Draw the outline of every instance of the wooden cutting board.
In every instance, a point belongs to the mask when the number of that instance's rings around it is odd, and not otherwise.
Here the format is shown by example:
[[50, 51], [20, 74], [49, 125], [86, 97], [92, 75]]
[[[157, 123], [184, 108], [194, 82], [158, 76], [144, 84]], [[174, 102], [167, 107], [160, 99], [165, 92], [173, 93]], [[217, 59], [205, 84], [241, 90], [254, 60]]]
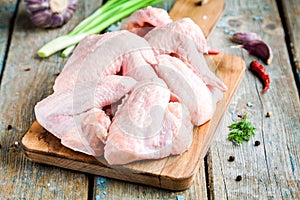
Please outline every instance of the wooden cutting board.
[[[227, 86], [228, 90], [225, 94], [223, 99], [218, 103], [216, 111], [213, 117], [210, 121], [203, 125], [194, 129], [194, 135], [193, 142], [188, 151], [181, 155], [177, 156], [172, 156], [162, 159], [137, 162], [124, 165], [114, 166], [108, 165], [103, 158], [97, 159], [88, 155], [74, 151], [61, 145], [60, 140], [47, 131], [36, 122], [34, 122], [28, 131], [23, 137], [21, 142], [23, 151], [26, 157], [33, 161], [88, 173], [153, 186], [173, 190], [183, 190], [188, 188], [191, 184], [195, 175], [199, 168], [201, 160], [203, 159], [209, 147], [224, 114], [241, 80], [245, 70], [245, 65], [244, 61], [236, 56], [221, 53], [217, 55], [211, 55], [205, 56], [210, 67], [224, 82]], [[213, 30], [224, 8], [224, 0], [211, 0], [202, 7], [195, 7], [194, 1], [177, 1], [170, 13], [175, 20], [184, 17], [191, 17], [195, 22], [199, 24], [204, 31], [206, 36]]]
[[177, 0], [173, 7], [170, 11], [169, 13], [171, 17], [175, 20], [187, 17], [191, 18], [194, 22], [198, 24], [207, 38], [209, 37], [219, 20], [225, 7], [225, 0], [210, 0], [205, 4], [201, 6], [196, 6], [195, 2], [199, 2], [202, 0]]

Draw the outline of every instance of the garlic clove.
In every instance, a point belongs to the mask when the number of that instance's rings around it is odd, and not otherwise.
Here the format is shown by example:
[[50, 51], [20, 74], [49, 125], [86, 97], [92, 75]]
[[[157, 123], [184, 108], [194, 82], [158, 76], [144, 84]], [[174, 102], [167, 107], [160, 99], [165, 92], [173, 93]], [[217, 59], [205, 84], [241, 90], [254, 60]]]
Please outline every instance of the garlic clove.
[[255, 40], [260, 40], [259, 34], [258, 36], [256, 33], [251, 32], [247, 33], [239, 32], [238, 33], [234, 33], [231, 38], [233, 42], [241, 44], [244, 44], [250, 41]]
[[78, 0], [24, 0], [26, 9], [30, 16], [30, 19], [32, 23], [36, 26], [44, 28], [53, 28], [60, 27], [67, 23], [69, 21], [73, 14], [76, 9]]
[[260, 40], [251, 40], [253, 41], [249, 41], [243, 44], [241, 47], [247, 50], [250, 54], [255, 56], [261, 59], [265, 64], [269, 65], [271, 62], [273, 58], [273, 55], [272, 50], [270, 46], [264, 42]]

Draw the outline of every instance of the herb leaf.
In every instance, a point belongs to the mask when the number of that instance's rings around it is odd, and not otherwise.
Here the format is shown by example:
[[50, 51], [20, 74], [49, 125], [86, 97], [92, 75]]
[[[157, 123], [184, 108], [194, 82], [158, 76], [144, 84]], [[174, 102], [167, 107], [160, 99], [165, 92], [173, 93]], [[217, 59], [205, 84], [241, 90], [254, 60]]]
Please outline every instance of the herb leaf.
[[229, 126], [228, 127], [230, 131], [229, 135], [228, 136], [228, 140], [232, 141], [235, 144], [239, 145], [244, 141], [249, 141], [251, 136], [254, 136], [255, 134], [255, 128], [248, 120], [248, 115], [245, 115], [243, 119], [241, 121], [235, 122]]

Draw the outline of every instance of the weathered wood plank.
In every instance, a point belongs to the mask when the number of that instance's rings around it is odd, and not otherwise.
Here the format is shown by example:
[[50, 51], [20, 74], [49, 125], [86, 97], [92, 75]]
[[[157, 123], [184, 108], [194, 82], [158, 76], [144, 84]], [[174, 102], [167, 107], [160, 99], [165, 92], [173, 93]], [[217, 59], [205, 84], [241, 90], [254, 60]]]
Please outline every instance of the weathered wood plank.
[[[261, 1], [255, 0], [228, 0], [223, 17], [211, 37], [210, 42], [211, 46], [217, 48], [222, 51], [243, 57], [248, 66], [254, 58], [242, 49], [234, 49], [229, 47], [234, 45], [230, 40], [230, 34], [234, 32], [256, 32], [272, 47], [274, 55], [273, 61], [269, 66], [265, 66], [271, 77], [271, 89], [262, 95], [262, 83], [248, 70], [226, 114], [220, 127], [220, 135], [213, 143], [208, 157], [210, 186], [210, 196], [214, 199], [300, 199], [300, 174], [298, 169], [300, 168], [299, 157], [300, 108], [298, 95], [285, 42], [283, 30], [277, 8], [276, 1], [266, 0]], [[227, 126], [231, 124], [238, 114], [242, 115], [247, 113], [251, 121], [257, 129], [256, 134], [250, 141], [239, 146], [234, 145], [226, 139], [229, 132]], [[235, 162], [228, 162], [228, 156], [235, 156]], [[264, 116], [267, 112], [273, 113], [269, 119]], [[234, 179], [239, 175], [243, 176], [241, 182]], [[253, 146], [256, 140], [260, 141], [260, 146]], [[254, 105], [249, 107], [249, 102]]]
[[0, 6], [0, 78], [1, 76], [2, 70], [4, 66], [5, 56], [6, 58], [6, 52], [9, 45], [9, 34], [10, 28], [12, 24], [11, 24], [14, 13], [15, 10], [18, 2], [18, 0], [2, 0]]
[[[84, 174], [39, 164], [36, 164], [24, 158], [18, 145], [22, 136], [27, 130], [35, 118], [33, 110], [34, 105], [52, 92], [52, 86], [55, 79], [57, 71], [61, 69], [64, 64], [65, 60], [57, 56], [53, 56], [48, 59], [38, 59], [35, 54], [38, 48], [51, 39], [68, 31], [72, 28], [89, 13], [100, 3], [96, 1], [79, 1], [79, 6], [74, 17], [67, 25], [60, 29], [48, 30], [40, 29], [32, 26], [24, 7], [23, 1], [21, 2], [14, 27], [13, 34], [4, 72], [1, 82], [0, 97], [0, 126], [1, 130], [0, 135], [0, 199], [88, 199], [88, 177]], [[6, 23], [9, 23], [9, 17], [0, 20], [7, 20]], [[13, 13], [13, 9], [9, 11]], [[7, 16], [10, 12], [6, 12]]]
[[292, 56], [294, 64], [296, 69], [295, 70], [298, 76], [298, 81], [300, 81], [300, 33], [299, 35], [300, 27], [300, 1], [296, 0], [290, 0], [288, 1], [280, 0], [283, 11], [284, 17], [284, 22], [287, 27], [288, 31], [287, 33], [290, 41], [291, 50], [293, 54]]
[[[249, 63], [253, 58], [244, 51], [228, 48], [233, 44], [227, 38], [230, 31], [250, 31], [259, 33], [273, 48], [275, 57], [273, 62], [267, 69], [271, 76], [271, 89], [265, 94], [260, 93], [261, 85], [257, 78], [247, 72], [242, 84], [231, 105], [220, 128], [220, 135], [212, 146], [209, 156], [210, 178], [211, 198], [220, 199], [299, 199], [299, 141], [299, 102], [284, 41], [284, 35], [277, 12], [276, 4], [272, 1], [256, 1], [233, 0], [227, 1], [226, 12], [222, 20], [223, 25], [216, 29], [210, 40], [211, 46], [218, 48], [223, 51], [241, 56]], [[21, 198], [34, 199], [43, 197], [50, 199], [76, 198], [80, 199], [86, 197], [87, 180], [84, 175], [42, 165], [35, 164], [23, 159], [18, 150], [13, 144], [20, 139], [23, 133], [27, 130], [34, 118], [32, 108], [36, 102], [49, 94], [54, 80], [53, 76], [63, 65], [64, 60], [54, 57], [41, 61], [35, 58], [34, 53], [37, 48], [55, 35], [65, 32], [69, 25], [60, 30], [50, 31], [42, 38], [38, 30], [29, 26], [21, 7], [20, 9], [11, 48], [4, 73], [0, 91], [0, 117], [1, 121], [0, 144], [0, 198]], [[232, 124], [232, 112], [239, 114], [248, 113], [257, 128], [256, 136], [250, 142], [238, 147], [233, 145], [226, 139], [228, 132], [227, 125]], [[206, 189], [197, 189], [193, 187], [183, 193], [171, 193], [163, 194], [167, 191], [157, 191], [157, 198], [167, 197], [180, 199], [182, 197], [193, 199], [204, 199]], [[103, 181], [95, 179], [99, 189], [95, 194], [96, 199], [106, 194], [112, 195], [121, 193], [113, 193], [113, 189], [101, 190]], [[127, 187], [139, 187], [140, 197], [146, 196], [153, 191], [142, 186], [132, 185]], [[227, 157], [233, 154], [237, 160], [229, 164]], [[239, 183], [234, 180], [239, 173], [244, 179]], [[263, 16], [263, 20], [253, 21], [252, 16]], [[257, 147], [252, 146], [255, 140], [261, 140], [261, 145]], [[265, 113], [270, 110], [273, 114], [271, 118], [265, 118]], [[24, 57], [18, 48], [29, 50]], [[253, 102], [253, 107], [246, 106], [247, 102]], [[133, 195], [130, 189], [126, 189], [126, 194]], [[83, 3], [88, 7], [88, 3], [93, 4], [89, 1]], [[25, 115], [29, 120], [23, 120]], [[117, 184], [126, 184], [119, 181]], [[73, 19], [78, 20], [79, 15]], [[264, 6], [268, 6], [269, 10]]]
[[120, 181], [103, 177], [96, 177], [94, 183], [95, 187], [94, 188], [94, 199], [100, 200], [105, 199], [109, 200], [120, 199], [166, 199], [189, 200], [199, 199], [203, 200], [207, 199], [206, 179], [205, 174], [205, 169], [204, 162], [202, 162], [199, 169], [198, 173], [197, 173], [193, 183], [188, 190], [176, 192], [140, 185], [128, 183], [129, 182]]

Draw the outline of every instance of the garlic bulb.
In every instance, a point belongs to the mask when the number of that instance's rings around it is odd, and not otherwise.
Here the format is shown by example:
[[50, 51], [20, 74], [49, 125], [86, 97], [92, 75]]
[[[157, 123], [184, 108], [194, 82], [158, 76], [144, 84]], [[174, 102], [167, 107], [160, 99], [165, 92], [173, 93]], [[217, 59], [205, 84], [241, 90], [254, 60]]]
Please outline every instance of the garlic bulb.
[[54, 28], [62, 26], [67, 23], [72, 16], [74, 12], [76, 9], [78, 0], [24, 0], [27, 11], [30, 15], [30, 18], [33, 24], [39, 27], [46, 28]]

